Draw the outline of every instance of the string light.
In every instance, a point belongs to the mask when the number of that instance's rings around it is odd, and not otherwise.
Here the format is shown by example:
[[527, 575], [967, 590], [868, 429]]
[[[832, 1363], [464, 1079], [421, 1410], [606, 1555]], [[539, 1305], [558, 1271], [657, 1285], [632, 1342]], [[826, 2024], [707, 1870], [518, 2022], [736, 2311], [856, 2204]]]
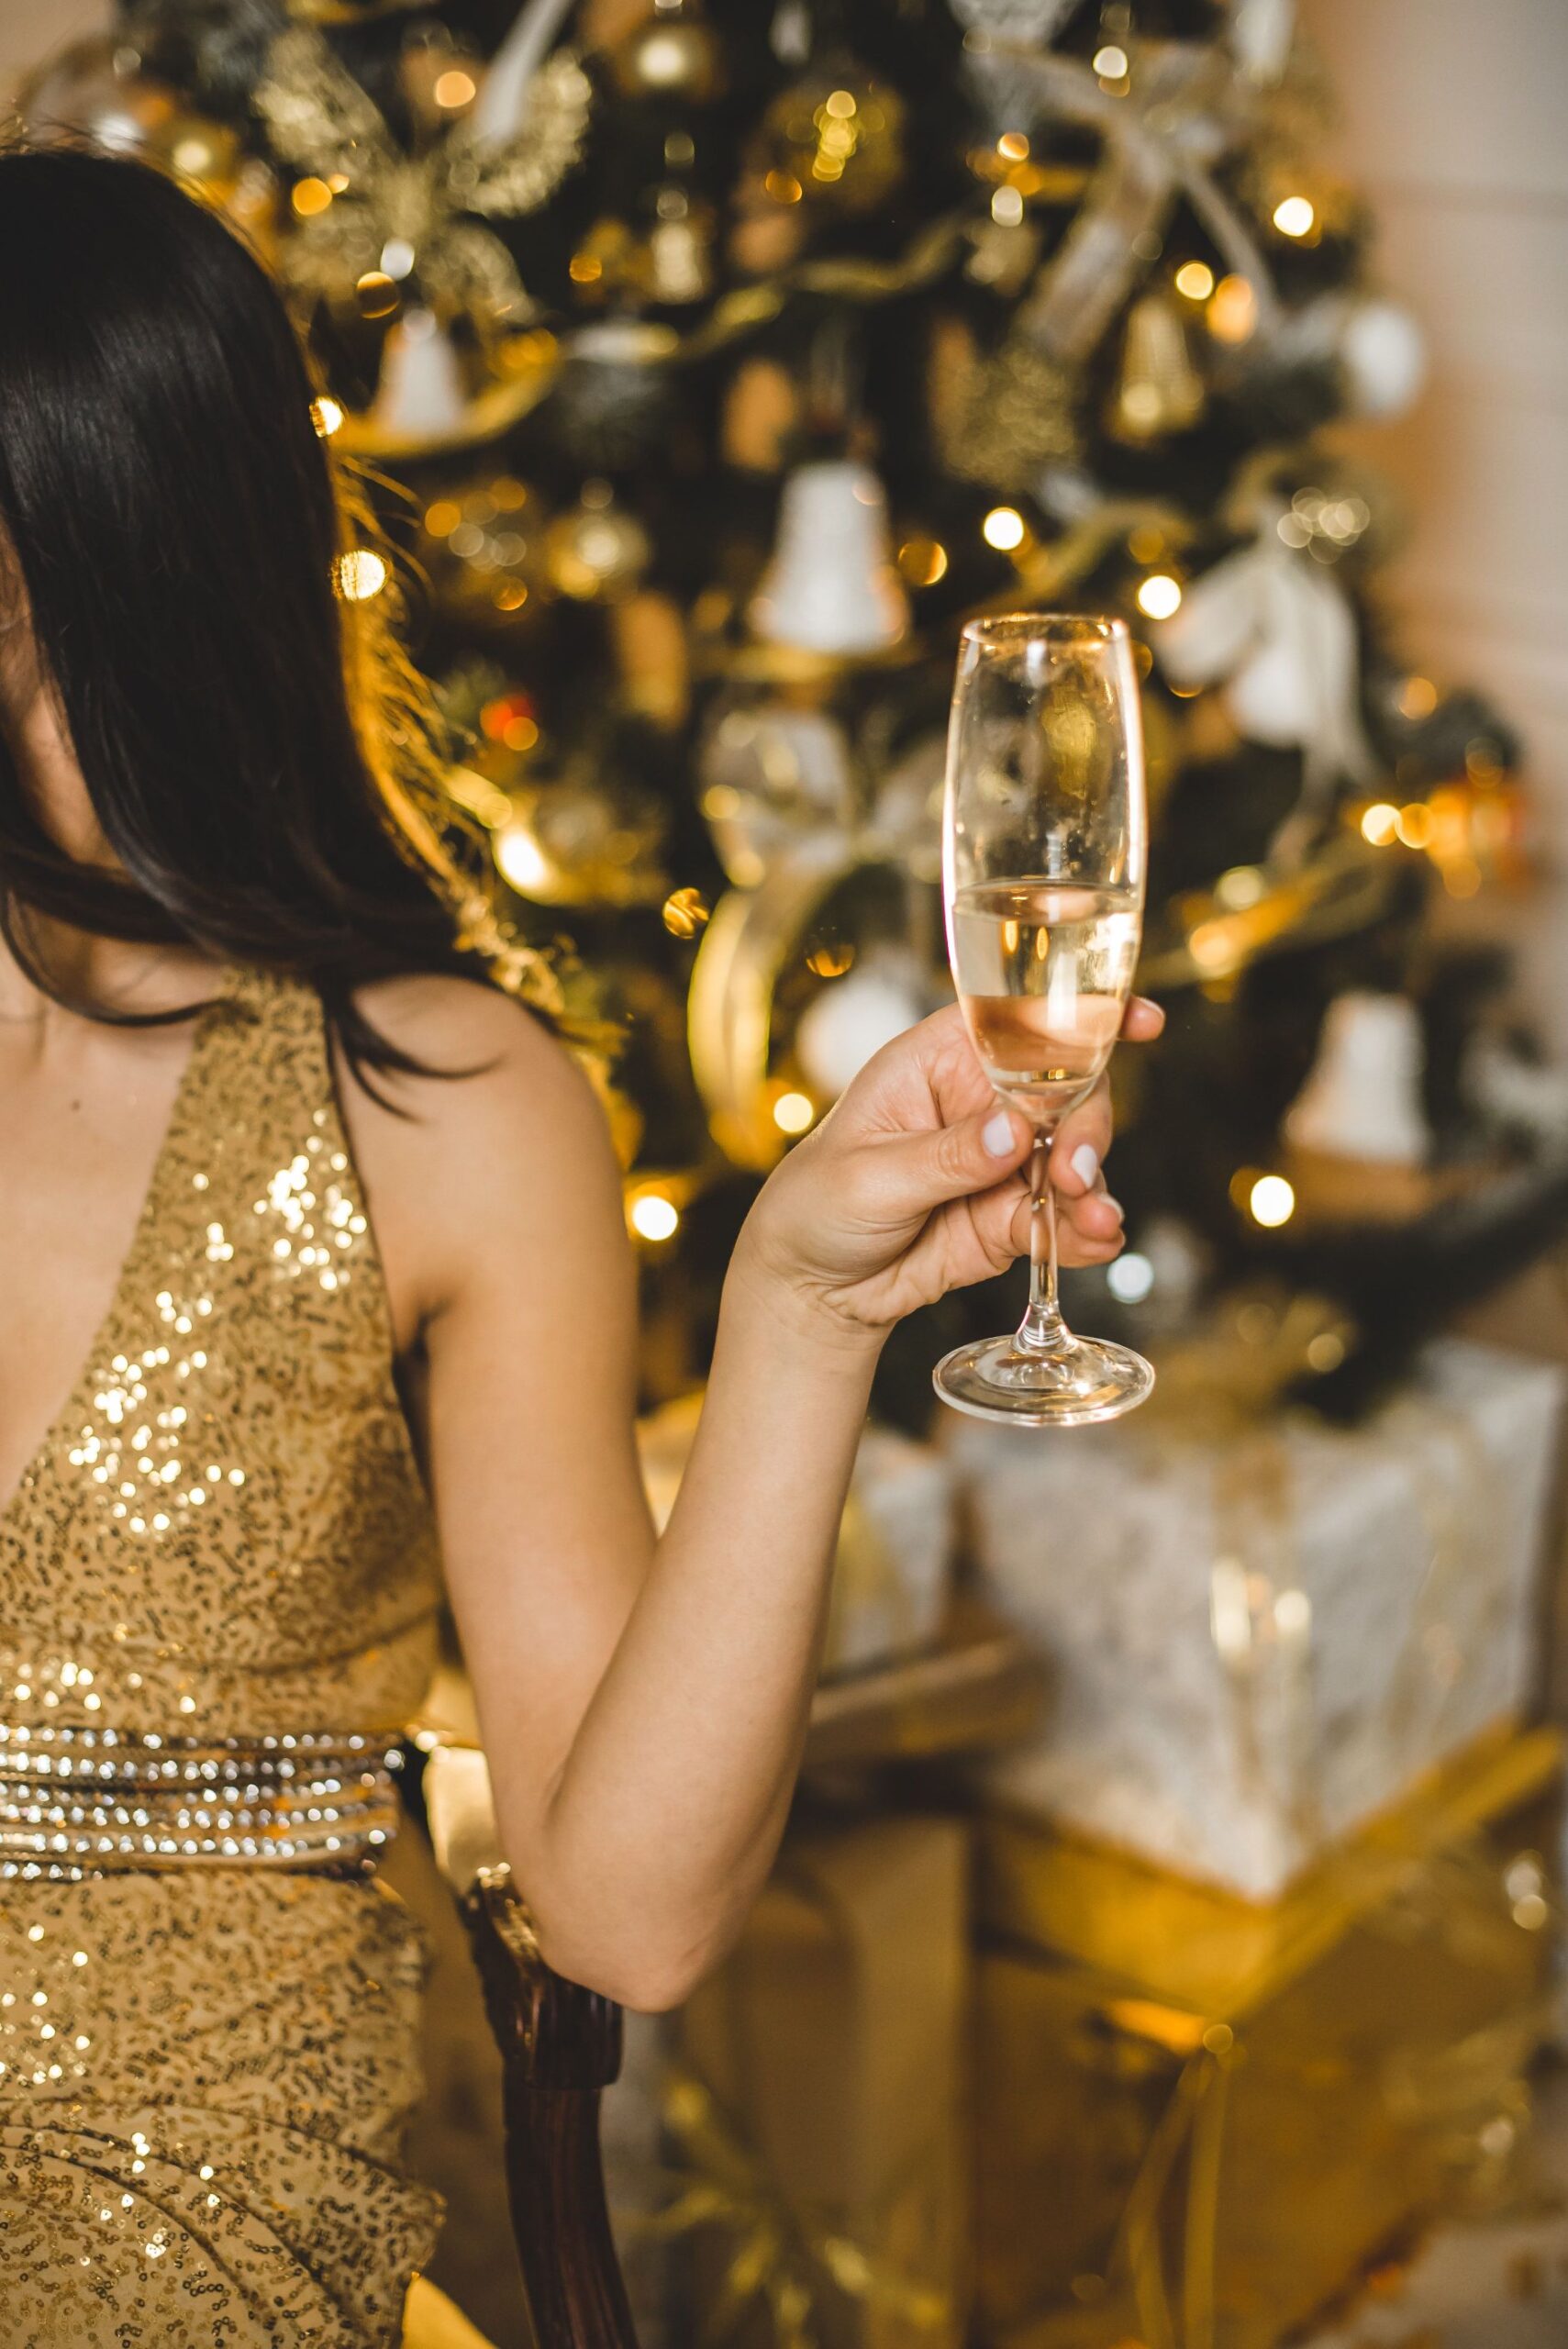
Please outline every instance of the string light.
[[1114, 82], [1127, 78], [1129, 71], [1129, 61], [1127, 53], [1121, 47], [1114, 43], [1106, 43], [1096, 51], [1092, 61], [1094, 72], [1104, 80]]
[[363, 273], [356, 282], [356, 294], [361, 316], [372, 320], [391, 315], [398, 306], [399, 297], [395, 282], [384, 271], [379, 269]]
[[1409, 849], [1419, 850], [1430, 845], [1433, 830], [1432, 810], [1422, 802], [1412, 802], [1400, 808], [1396, 818], [1396, 833], [1401, 843]]
[[452, 69], [442, 72], [435, 82], [432, 94], [437, 105], [445, 109], [453, 110], [468, 106], [475, 96], [477, 86], [472, 75], [460, 69]]
[[666, 1241], [673, 1236], [681, 1221], [679, 1211], [667, 1195], [656, 1189], [649, 1188], [634, 1194], [628, 1207], [628, 1219], [634, 1231], [643, 1240], [657, 1243]]
[[550, 863], [534, 834], [522, 822], [513, 821], [495, 834], [492, 850], [497, 868], [507, 884], [520, 895], [528, 896], [549, 885], [553, 878]]
[[913, 585], [924, 587], [935, 584], [944, 576], [949, 567], [949, 558], [946, 549], [939, 540], [927, 537], [917, 537], [906, 541], [898, 548], [896, 561], [901, 575]]
[[1106, 1285], [1113, 1296], [1124, 1303], [1136, 1304], [1145, 1300], [1154, 1286], [1154, 1269], [1149, 1259], [1141, 1254], [1130, 1252], [1115, 1260], [1106, 1269]]
[[993, 220], [1002, 227], [1016, 227], [1021, 224], [1024, 217], [1024, 199], [1018, 187], [1005, 186], [996, 189], [992, 196], [991, 210]]
[[815, 1121], [817, 1114], [816, 1106], [806, 1095], [797, 1091], [786, 1091], [778, 1097], [773, 1108], [773, 1121], [784, 1133], [793, 1136], [804, 1134]]
[[395, 281], [406, 278], [413, 270], [416, 255], [414, 245], [406, 238], [394, 237], [385, 240], [381, 252], [381, 270], [387, 277]]
[[1173, 617], [1183, 601], [1183, 590], [1175, 579], [1166, 573], [1152, 573], [1140, 583], [1136, 598], [1140, 609], [1151, 618], [1162, 620]]
[[1217, 903], [1231, 910], [1246, 910], [1261, 902], [1267, 891], [1267, 883], [1262, 871], [1256, 866], [1243, 865], [1227, 869], [1216, 881], [1213, 893]]
[[982, 533], [988, 545], [1000, 551], [1015, 551], [1022, 542], [1026, 535], [1026, 527], [1022, 516], [1012, 507], [1000, 507], [991, 510], [985, 517], [982, 526]]
[[1206, 315], [1208, 330], [1215, 340], [1228, 346], [1238, 346], [1250, 339], [1255, 328], [1257, 314], [1256, 295], [1248, 277], [1234, 272], [1220, 280], [1209, 301]]
[[1027, 161], [1030, 151], [1030, 143], [1027, 135], [1018, 131], [1006, 131], [999, 136], [996, 142], [997, 152], [1006, 162], [1017, 163]]
[[1397, 836], [1399, 811], [1393, 804], [1384, 802], [1372, 805], [1363, 811], [1360, 827], [1362, 836], [1369, 844], [1379, 847], [1390, 845]]
[[1298, 239], [1308, 236], [1315, 227], [1317, 218], [1315, 208], [1308, 199], [1301, 195], [1292, 195], [1282, 200], [1275, 207], [1273, 217], [1274, 227], [1284, 235]]
[[1432, 681], [1423, 676], [1413, 674], [1404, 680], [1397, 696], [1397, 705], [1402, 716], [1413, 720], [1421, 719], [1432, 714], [1436, 707], [1438, 697], [1436, 685]]
[[344, 409], [336, 399], [327, 395], [321, 395], [311, 402], [310, 412], [313, 426], [319, 438], [329, 438], [339, 429], [344, 420]]
[[333, 190], [324, 180], [312, 175], [302, 179], [295, 184], [291, 193], [291, 205], [300, 217], [310, 217], [325, 212], [333, 201]]
[[378, 553], [366, 548], [348, 551], [338, 559], [337, 573], [339, 590], [344, 600], [350, 602], [367, 601], [381, 592], [385, 584], [388, 573], [386, 562]]
[[1289, 1220], [1296, 1208], [1296, 1196], [1292, 1185], [1282, 1175], [1271, 1174], [1259, 1176], [1253, 1183], [1248, 1196], [1248, 1208], [1254, 1221], [1265, 1229], [1277, 1229]]
[[1174, 283], [1177, 289], [1184, 296], [1195, 301], [1206, 301], [1215, 289], [1216, 282], [1213, 272], [1208, 265], [1199, 261], [1191, 261], [1182, 265], [1175, 273]]

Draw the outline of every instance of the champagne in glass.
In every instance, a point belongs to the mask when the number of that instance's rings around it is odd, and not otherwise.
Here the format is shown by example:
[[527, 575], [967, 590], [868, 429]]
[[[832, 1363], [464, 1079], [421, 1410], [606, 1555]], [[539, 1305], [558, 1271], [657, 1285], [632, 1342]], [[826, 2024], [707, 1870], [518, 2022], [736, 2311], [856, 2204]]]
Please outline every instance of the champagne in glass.
[[952, 972], [974, 1049], [994, 1085], [1033, 1123], [1030, 1300], [1015, 1334], [957, 1349], [935, 1371], [937, 1393], [958, 1409], [1022, 1424], [1064, 1426], [1113, 1418], [1145, 1399], [1154, 1381], [1151, 1368], [1130, 1350], [1070, 1333], [1058, 1306], [1054, 1193], [1045, 1176], [1055, 1132], [1068, 1111], [1089, 1093], [1108, 1061], [1132, 982], [1140, 936], [1145, 856], [1142, 753], [1136, 680], [1126, 628], [1117, 620], [1029, 615], [970, 622], [963, 634], [950, 730], [943, 876]]

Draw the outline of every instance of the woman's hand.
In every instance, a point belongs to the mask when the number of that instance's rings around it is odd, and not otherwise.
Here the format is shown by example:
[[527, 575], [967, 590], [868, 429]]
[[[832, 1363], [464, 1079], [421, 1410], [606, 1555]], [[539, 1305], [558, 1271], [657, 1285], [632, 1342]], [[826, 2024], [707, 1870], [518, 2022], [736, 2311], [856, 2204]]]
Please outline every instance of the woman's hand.
[[[827, 1329], [879, 1341], [898, 1319], [950, 1290], [994, 1276], [1029, 1249], [1030, 1210], [1027, 1174], [1033, 1132], [1024, 1117], [1000, 1101], [974, 1052], [957, 1006], [938, 1013], [892, 1041], [866, 1065], [818, 1128], [774, 1171], [747, 1221], [734, 1261], [741, 1277], [759, 1275]], [[1106, 1190], [1100, 1168], [1112, 1134], [1108, 1090], [1105, 1077], [1063, 1122], [1051, 1148], [1049, 1176], [1058, 1195], [1060, 1262], [1069, 1266], [1108, 1263], [1123, 1246], [1121, 1209]], [[1162, 1011], [1145, 998], [1132, 1000], [1120, 1032], [1129, 1041], [1151, 1041], [1164, 1026]]]

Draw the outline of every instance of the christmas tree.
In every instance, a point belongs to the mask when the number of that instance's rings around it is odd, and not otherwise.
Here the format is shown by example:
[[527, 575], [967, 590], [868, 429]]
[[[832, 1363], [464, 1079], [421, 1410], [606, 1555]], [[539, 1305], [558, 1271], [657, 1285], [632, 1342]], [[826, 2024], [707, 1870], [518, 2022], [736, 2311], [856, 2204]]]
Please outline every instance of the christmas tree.
[[[1502, 1021], [1496, 959], [1470, 941], [1470, 901], [1523, 871], [1515, 743], [1473, 693], [1424, 677], [1380, 636], [1368, 594], [1396, 518], [1332, 427], [1398, 412], [1419, 386], [1419, 333], [1370, 274], [1368, 222], [1322, 161], [1323, 93], [1282, 0], [123, 0], [116, 31], [41, 66], [21, 100], [32, 136], [63, 124], [148, 155], [227, 210], [277, 271], [320, 368], [319, 429], [371, 473], [393, 558], [367, 546], [344, 567], [344, 593], [397, 595], [453, 727], [453, 820], [481, 827], [526, 936], [571, 935], [573, 1001], [616, 1023], [628, 1219], [647, 1262], [647, 1388], [657, 1398], [697, 1381], [726, 1252], [757, 1180], [882, 1040], [946, 997], [936, 848], [946, 701], [958, 621], [980, 608], [1073, 607], [1127, 615], [1143, 675], [1154, 847], [1142, 982], [1171, 1013], [1159, 1052], [1120, 1061], [1116, 1182], [1132, 1245], [1087, 1309], [1141, 1341], [1217, 1295], [1322, 1305], [1296, 1319], [1270, 1376], [1331, 1391], [1382, 1369], [1431, 1308], [1533, 1244], [1562, 1207], [1562, 1107]], [[889, 1357], [883, 1406], [917, 1420], [937, 1352], [1007, 1317], [986, 1297], [951, 1301]]]

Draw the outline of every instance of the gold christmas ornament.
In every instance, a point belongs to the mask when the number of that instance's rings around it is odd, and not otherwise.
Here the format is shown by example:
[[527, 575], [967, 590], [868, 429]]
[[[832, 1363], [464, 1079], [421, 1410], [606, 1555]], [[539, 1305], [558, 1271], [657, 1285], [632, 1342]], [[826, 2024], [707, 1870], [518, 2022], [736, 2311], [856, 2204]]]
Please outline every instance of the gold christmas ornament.
[[580, 760], [557, 780], [513, 792], [510, 817], [492, 836], [496, 868], [514, 892], [541, 905], [621, 907], [661, 903], [670, 891], [660, 854], [664, 827], [663, 812], [653, 796], [617, 787], [593, 761]]
[[800, 393], [793, 375], [776, 361], [753, 355], [741, 362], [731, 381], [724, 404], [722, 430], [725, 462], [746, 471], [773, 475], [782, 470], [786, 446], [800, 422]]
[[463, 316], [485, 340], [525, 317], [529, 305], [506, 246], [475, 217], [516, 217], [545, 203], [580, 155], [592, 95], [587, 78], [572, 51], [556, 52], [534, 76], [516, 134], [499, 141], [484, 138], [472, 121], [462, 117], [417, 157], [399, 148], [376, 106], [314, 28], [297, 24], [278, 37], [254, 102], [275, 157], [319, 187], [324, 198], [303, 209], [295, 196], [296, 228], [279, 258], [284, 278], [300, 295], [346, 307], [367, 275], [416, 280], [426, 303], [446, 319]]
[[931, 410], [944, 467], [955, 475], [997, 489], [1029, 492], [1044, 465], [1076, 458], [1080, 447], [1074, 415], [1075, 381], [1070, 373], [1015, 327], [994, 353], [982, 354], [966, 325], [950, 317], [938, 321], [931, 348]]
[[631, 593], [646, 567], [651, 551], [647, 533], [637, 518], [617, 505], [608, 483], [594, 479], [584, 484], [577, 506], [557, 518], [547, 531], [546, 560], [551, 580], [561, 593], [577, 601], [614, 601]]
[[815, 73], [777, 97], [768, 108], [751, 161], [751, 175], [783, 211], [803, 202], [856, 215], [873, 211], [886, 200], [904, 174], [904, 101], [851, 61], [842, 59], [832, 71]]
[[685, 725], [690, 710], [690, 659], [683, 614], [668, 596], [645, 589], [612, 605], [611, 626], [624, 700], [627, 707], [665, 731], [678, 731]]
[[1203, 414], [1207, 396], [1204, 382], [1194, 365], [1185, 322], [1174, 299], [1167, 292], [1156, 290], [1140, 296], [1129, 314], [1118, 380], [1111, 399], [1106, 427], [1115, 438], [1131, 445], [1146, 445], [1190, 429]]

